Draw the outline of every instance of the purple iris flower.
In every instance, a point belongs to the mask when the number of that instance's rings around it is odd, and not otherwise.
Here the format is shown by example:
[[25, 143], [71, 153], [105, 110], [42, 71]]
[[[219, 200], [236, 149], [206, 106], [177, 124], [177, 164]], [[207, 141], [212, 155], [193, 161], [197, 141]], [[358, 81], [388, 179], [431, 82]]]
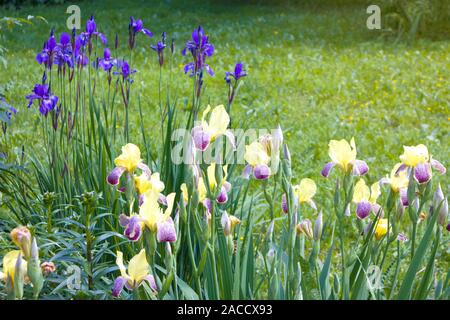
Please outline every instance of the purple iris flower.
[[139, 19], [135, 20], [131, 15], [130, 19], [129, 30], [129, 45], [130, 49], [133, 49], [135, 45], [135, 38], [137, 33], [142, 33], [148, 36], [148, 37], [152, 37], [153, 35], [151, 31], [143, 27], [143, 21]]
[[82, 46], [84, 46], [88, 45], [88, 49], [89, 53], [90, 54], [92, 50], [92, 38], [95, 37], [99, 37], [102, 42], [105, 46], [107, 43], [107, 39], [105, 35], [97, 31], [97, 26], [94, 19], [94, 16], [91, 16], [89, 20], [86, 23], [86, 25], [85, 32], [82, 32], [79, 36]]
[[62, 33], [60, 37], [60, 43], [57, 44], [56, 50], [54, 58], [54, 63], [59, 66], [57, 67], [63, 67], [66, 63], [71, 69], [74, 66], [72, 50], [71, 37], [70, 35], [66, 33]]
[[115, 71], [114, 74], [118, 74], [122, 75], [124, 81], [125, 80], [130, 82], [130, 84], [133, 80], [130, 77], [130, 75], [136, 72], [136, 69], [130, 69], [130, 67], [127, 61], [123, 60], [119, 60], [118, 62], [117, 60], [117, 66], [120, 71]]
[[42, 51], [36, 56], [36, 59], [39, 64], [43, 64], [49, 69], [51, 69], [53, 62], [56, 50], [57, 50], [57, 44], [56, 40], [54, 36], [54, 31], [52, 30], [48, 39], [44, 44]]
[[206, 58], [211, 57], [214, 53], [214, 47], [209, 41], [209, 37], [204, 34], [204, 29], [200, 26], [192, 32], [192, 40], [187, 41], [185, 46], [182, 51], [182, 55], [185, 56], [187, 51], [191, 52], [194, 61], [185, 65], [184, 70], [185, 75], [190, 71], [190, 76], [200, 73], [204, 69], [212, 76], [215, 74], [208, 64], [206, 64]]
[[[17, 111], [16, 109], [7, 103], [4, 97], [0, 96], [0, 120], [2, 128], [3, 133], [6, 134], [7, 126], [10, 122], [12, 114], [16, 115]], [[5, 116], [2, 115], [3, 112]]]
[[82, 67], [87, 65], [88, 61], [88, 56], [84, 53], [84, 49], [86, 45], [86, 39], [84, 36], [80, 35], [78, 36], [77, 36], [75, 40], [74, 51], [74, 58], [76, 63], [78, 67]]
[[25, 96], [29, 100], [28, 109], [33, 104], [34, 100], [39, 100], [39, 110], [42, 115], [47, 116], [48, 113], [56, 107], [58, 100], [57, 96], [51, 94], [49, 90], [49, 86], [45, 84], [36, 84], [31, 95]]
[[160, 41], [158, 41], [156, 45], [151, 45], [151, 49], [158, 53], [159, 61], [160, 66], [162, 66], [164, 62], [164, 58], [163, 51], [166, 46], [165, 42], [166, 36], [165, 32], [163, 32], [162, 35], [162, 40]]
[[16, 115], [17, 111], [15, 108], [7, 103], [5, 98], [4, 97], [0, 97], [0, 107], [5, 110], [7, 120], [9, 121], [11, 118], [11, 117], [13, 114]]
[[231, 82], [231, 76], [236, 82], [241, 78], [247, 76], [246, 70], [244, 69], [243, 64], [244, 63], [240, 62], [236, 64], [235, 67], [234, 71], [225, 73], [225, 80], [229, 85]]
[[99, 67], [103, 69], [105, 71], [110, 72], [113, 66], [117, 64], [117, 60], [115, 59], [111, 59], [110, 49], [109, 48], [105, 48], [103, 58], [99, 59], [97, 65], [97, 67]]

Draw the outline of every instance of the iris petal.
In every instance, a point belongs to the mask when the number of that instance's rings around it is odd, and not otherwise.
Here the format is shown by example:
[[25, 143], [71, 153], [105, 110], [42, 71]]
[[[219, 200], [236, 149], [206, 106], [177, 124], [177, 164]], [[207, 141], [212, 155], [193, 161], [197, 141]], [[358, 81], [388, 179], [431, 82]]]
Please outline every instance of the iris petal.
[[359, 160], [355, 160], [355, 161], [353, 165], [353, 174], [357, 176], [361, 176], [364, 175], [368, 172], [369, 168], [366, 163], [365, 161]]
[[431, 159], [430, 162], [431, 166], [436, 170], [442, 175], [446, 173], [446, 169], [444, 165], [437, 160], [435, 159]]
[[204, 131], [202, 126], [197, 126], [192, 129], [192, 136], [195, 148], [198, 150], [202, 151], [206, 150], [209, 145], [211, 140], [211, 136], [208, 132]]
[[220, 194], [217, 196], [216, 201], [221, 204], [225, 203], [229, 200], [228, 199], [227, 191], [223, 185], [221, 188]]
[[360, 201], [357, 205], [356, 213], [358, 217], [358, 218], [363, 219], [367, 217], [370, 213], [372, 208], [372, 206], [369, 202], [365, 201], [361, 202]]
[[160, 242], [175, 242], [177, 239], [177, 237], [174, 223], [171, 217], [169, 217], [166, 221], [157, 223], [157, 240]]
[[270, 174], [270, 169], [267, 165], [263, 164], [262, 164], [254, 167], [253, 176], [258, 180], [265, 180], [269, 178]]
[[326, 164], [323, 168], [321, 172], [321, 175], [326, 178], [328, 177], [330, 173], [332, 168], [336, 165], [334, 162], [330, 162]]
[[124, 286], [127, 281], [121, 276], [120, 276], [115, 279], [112, 290], [112, 295], [117, 298], [120, 294], [123, 289]]
[[123, 167], [122, 167], [118, 166], [120, 167], [115, 167], [110, 173], [107, 178], [107, 182], [111, 185], [118, 185], [120, 177], [124, 173], [126, 169]]
[[416, 165], [414, 169], [414, 177], [419, 184], [422, 184], [428, 182], [431, 178], [431, 169], [429, 164], [427, 163], [420, 163]]

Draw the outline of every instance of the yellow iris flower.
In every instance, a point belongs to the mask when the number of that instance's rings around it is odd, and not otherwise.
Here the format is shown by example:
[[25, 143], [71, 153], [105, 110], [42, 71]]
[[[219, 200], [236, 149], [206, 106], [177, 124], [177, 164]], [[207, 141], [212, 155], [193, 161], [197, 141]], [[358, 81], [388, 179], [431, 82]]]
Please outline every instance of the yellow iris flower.
[[400, 159], [404, 165], [412, 167], [414, 167], [419, 164], [424, 163], [429, 161], [429, 155], [428, 150], [426, 146], [422, 144], [420, 144], [416, 146], [403, 146], [404, 150], [404, 152], [400, 157]]
[[368, 202], [369, 202], [375, 205], [376, 201], [381, 194], [380, 185], [378, 182], [374, 183], [370, 188], [368, 187], [363, 179], [360, 179], [356, 184], [354, 188], [353, 199], [353, 203]]
[[129, 287], [134, 288], [138, 287], [141, 282], [149, 275], [149, 265], [146, 258], [145, 249], [143, 249], [129, 261], [128, 268], [128, 273], [123, 261], [123, 253], [117, 250], [117, 254], [116, 263], [119, 268], [122, 277], [126, 280]]
[[400, 190], [408, 187], [409, 180], [407, 174], [408, 176], [408, 172], [405, 170], [398, 171], [401, 165], [401, 163], [397, 163], [394, 167], [391, 172], [389, 177], [386, 178], [387, 183], [389, 183], [393, 192], [398, 193]]
[[147, 193], [144, 195], [145, 199], [140, 209], [139, 215], [144, 223], [152, 232], [156, 232], [158, 222], [165, 222], [170, 216], [173, 207], [176, 193], [169, 194], [166, 198], [167, 200], [167, 207], [165, 211], [162, 210], [158, 202], [159, 194], [153, 193]]
[[[216, 106], [211, 112], [211, 107], [210, 104], [203, 113], [202, 120], [202, 127], [204, 131], [209, 133], [211, 141], [214, 141], [218, 137], [222, 135], [226, 134], [228, 126], [230, 122], [230, 118], [223, 105]], [[210, 112], [209, 123], [205, 120], [207, 116]]]
[[[9, 252], [3, 257], [3, 273], [0, 272], [0, 280], [4, 280], [6, 281], [9, 277], [14, 285], [14, 279], [16, 264], [18, 258], [21, 253], [21, 250], [14, 250]], [[27, 262], [22, 258], [21, 268], [23, 274], [26, 275], [27, 271]]]
[[309, 202], [311, 201], [313, 197], [316, 193], [317, 189], [315, 182], [311, 179], [307, 178], [301, 180], [299, 185], [297, 185], [293, 186], [294, 192], [297, 197], [300, 204], [302, 203]]
[[345, 172], [349, 172], [352, 168], [353, 164], [356, 160], [356, 155], [357, 155], [355, 142], [353, 137], [349, 143], [345, 139], [339, 140], [331, 140], [329, 144], [329, 156], [333, 162], [342, 168]]
[[245, 147], [245, 151], [244, 158], [247, 163], [253, 167], [257, 166], [258, 165], [267, 165], [270, 161], [270, 157], [267, 152], [267, 150], [262, 143], [258, 141], [254, 141], [249, 145]]
[[117, 167], [122, 167], [124, 168], [130, 173], [134, 172], [139, 163], [142, 162], [140, 149], [135, 145], [131, 143], [129, 143], [122, 147], [122, 154], [115, 159], [114, 162]]
[[388, 231], [388, 220], [386, 219], [379, 219], [376, 226], [375, 231], [375, 236], [377, 240], [381, 239]]
[[150, 177], [144, 172], [139, 176], [134, 177], [136, 188], [138, 190], [139, 194], [144, 194], [149, 192], [153, 192], [157, 194], [158, 194], [163, 191], [165, 187], [164, 183], [160, 180], [160, 174], [157, 172], [153, 173]]

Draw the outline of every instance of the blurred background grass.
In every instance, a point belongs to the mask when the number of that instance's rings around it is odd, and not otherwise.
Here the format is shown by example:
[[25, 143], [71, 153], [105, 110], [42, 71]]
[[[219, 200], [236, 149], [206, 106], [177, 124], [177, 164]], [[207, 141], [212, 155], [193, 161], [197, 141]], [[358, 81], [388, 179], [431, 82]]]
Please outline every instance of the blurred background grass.
[[[238, 1], [77, 1], [81, 9], [83, 27], [90, 15], [94, 14], [100, 31], [107, 35], [112, 46], [115, 34], [119, 33], [121, 50], [125, 55], [129, 18], [130, 14], [144, 20], [144, 25], [153, 31], [152, 45], [159, 40], [160, 32], [165, 31], [176, 39], [176, 64], [178, 73], [174, 80], [180, 107], [191, 97], [191, 82], [181, 69], [188, 59], [181, 57], [180, 52], [193, 29], [200, 24], [204, 27], [216, 49], [215, 55], [208, 62], [217, 74], [206, 79], [206, 99], [213, 105], [225, 103], [227, 91], [223, 78], [224, 72], [230, 70], [236, 61], [244, 61], [249, 73], [232, 110], [233, 116], [255, 128], [273, 128], [280, 122], [290, 148], [297, 180], [307, 176], [319, 181], [319, 186], [333, 187], [319, 178], [320, 169], [328, 159], [327, 146], [329, 140], [355, 137], [360, 159], [366, 159], [371, 169], [369, 179], [374, 180], [388, 173], [402, 152], [402, 145], [425, 143], [435, 158], [442, 160], [448, 167], [450, 106], [450, 44], [448, 34], [449, 21], [419, 35], [414, 42], [394, 41], [387, 30], [370, 30], [366, 28], [367, 1], [247, 1], [244, 5]], [[36, 53], [40, 50], [52, 27], [58, 32], [66, 31], [67, 3], [48, 5], [21, 4], [10, 5], [0, 7], [0, 16], [25, 17], [29, 15], [46, 17], [48, 25], [40, 21], [31, 26], [2, 31], [2, 45], [8, 49], [6, 54], [7, 66], [0, 66], [0, 91], [19, 112], [8, 129], [7, 140], [1, 140], [0, 151], [8, 154], [9, 160], [13, 160], [12, 147], [39, 145], [38, 110], [34, 107], [27, 111], [25, 96], [42, 77], [42, 69], [35, 60]], [[159, 71], [156, 54], [150, 50], [150, 42], [144, 37], [139, 37], [137, 53], [133, 59], [133, 67], [138, 69], [134, 85], [134, 93], [139, 92], [144, 109], [145, 125], [150, 133], [158, 131], [158, 83]], [[442, 177], [444, 192], [448, 190], [448, 178]], [[154, 135], [152, 143], [159, 146], [159, 135]], [[133, 105], [134, 119], [138, 118], [137, 105]], [[140, 130], [137, 120], [134, 130]]]

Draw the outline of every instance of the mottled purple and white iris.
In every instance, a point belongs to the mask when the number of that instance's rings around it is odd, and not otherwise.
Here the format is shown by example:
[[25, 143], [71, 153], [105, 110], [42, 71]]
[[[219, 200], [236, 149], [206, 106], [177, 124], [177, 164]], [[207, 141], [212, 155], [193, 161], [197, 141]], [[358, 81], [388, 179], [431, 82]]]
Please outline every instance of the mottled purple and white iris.
[[157, 238], [158, 242], [174, 242], [177, 240], [177, 236], [175, 226], [173, 219], [170, 216], [167, 220], [160, 222], [157, 223]]
[[129, 217], [122, 213], [119, 217], [119, 222], [121, 226], [125, 228], [124, 233], [125, 237], [132, 241], [136, 241], [140, 238], [142, 231], [141, 221], [139, 217], [140, 216], [133, 216]]

